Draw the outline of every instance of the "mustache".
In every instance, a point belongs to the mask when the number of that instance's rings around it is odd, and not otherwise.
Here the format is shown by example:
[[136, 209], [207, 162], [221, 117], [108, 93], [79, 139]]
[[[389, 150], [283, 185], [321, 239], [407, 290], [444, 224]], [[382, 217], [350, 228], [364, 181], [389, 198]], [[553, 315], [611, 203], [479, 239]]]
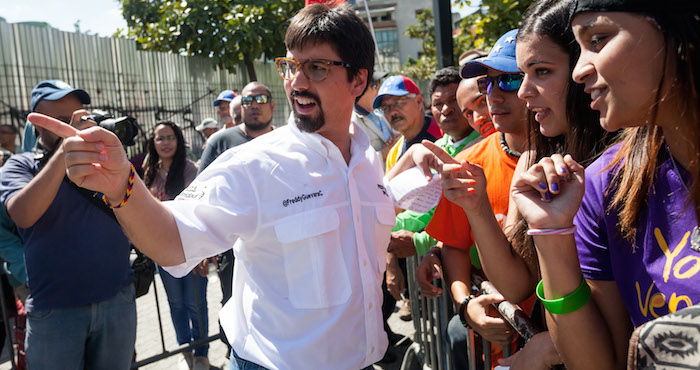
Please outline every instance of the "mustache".
[[390, 123], [394, 123], [399, 120], [405, 119], [402, 115], [398, 114], [394, 114], [396, 115], [392, 115], [391, 118]]
[[296, 90], [291, 92], [290, 97], [292, 100], [296, 97], [300, 97], [307, 98], [314, 100], [316, 103], [320, 105], [320, 99], [318, 96], [307, 91], [296, 91]]

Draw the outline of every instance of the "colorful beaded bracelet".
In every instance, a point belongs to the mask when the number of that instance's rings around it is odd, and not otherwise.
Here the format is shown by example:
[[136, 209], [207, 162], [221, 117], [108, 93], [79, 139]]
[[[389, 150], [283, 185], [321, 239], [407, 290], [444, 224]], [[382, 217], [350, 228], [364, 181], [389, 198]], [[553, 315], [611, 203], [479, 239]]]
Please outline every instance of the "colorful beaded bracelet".
[[573, 312], [583, 307], [590, 299], [591, 295], [591, 291], [589, 286], [582, 277], [582, 281], [578, 288], [572, 293], [567, 296], [561, 298], [548, 300], [544, 298], [543, 282], [541, 279], [536, 288], [536, 296], [542, 301], [543, 305], [550, 313], [557, 314], [565, 314]]
[[103, 195], [102, 199], [106, 205], [107, 205], [112, 209], [117, 209], [123, 207], [129, 199], [132, 192], [133, 187], [135, 179], [136, 172], [132, 163], [130, 166], [130, 172], [128, 180], [126, 192], [124, 197], [122, 201], [116, 206], [112, 206], [107, 199], [106, 195]]

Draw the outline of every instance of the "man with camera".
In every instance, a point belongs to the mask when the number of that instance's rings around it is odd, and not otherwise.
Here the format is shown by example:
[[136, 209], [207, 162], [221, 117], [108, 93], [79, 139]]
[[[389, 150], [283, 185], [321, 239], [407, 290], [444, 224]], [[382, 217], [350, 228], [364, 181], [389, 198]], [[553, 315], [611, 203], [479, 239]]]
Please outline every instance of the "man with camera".
[[[38, 141], [37, 151], [14, 155], [0, 171], [0, 200], [17, 227], [23, 242], [30, 294], [26, 304], [28, 314], [26, 346], [28, 368], [57, 368], [66, 369], [99, 368], [128, 369], [132, 359], [136, 333], [136, 314], [132, 271], [129, 262], [129, 242], [110, 209], [93, 192], [79, 187], [66, 177], [65, 153], [62, 140], [59, 136], [40, 127], [35, 127]], [[80, 130], [97, 125], [94, 121], [82, 119], [90, 114], [83, 109], [83, 104], [90, 104], [90, 97], [84, 90], [72, 88], [63, 81], [52, 80], [39, 83], [32, 91], [31, 110], [58, 119]]]

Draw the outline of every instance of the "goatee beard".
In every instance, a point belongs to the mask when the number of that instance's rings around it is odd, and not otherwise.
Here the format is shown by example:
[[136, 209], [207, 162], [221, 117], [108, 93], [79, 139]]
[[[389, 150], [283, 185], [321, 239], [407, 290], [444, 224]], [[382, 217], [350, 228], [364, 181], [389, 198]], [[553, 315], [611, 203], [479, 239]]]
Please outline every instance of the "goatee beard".
[[325, 118], [322, 111], [315, 117], [300, 115], [294, 109], [294, 116], [295, 122], [297, 126], [300, 130], [305, 132], [312, 133], [316, 132], [324, 126], [325, 122]]
[[325, 118], [319, 98], [315, 95], [306, 91], [295, 91], [292, 92], [290, 101], [293, 101], [294, 97], [297, 96], [313, 99], [319, 109], [318, 115], [314, 117], [299, 114], [294, 103], [292, 105], [294, 119], [297, 126], [301, 131], [312, 133], [316, 132], [324, 126], [325, 122]]

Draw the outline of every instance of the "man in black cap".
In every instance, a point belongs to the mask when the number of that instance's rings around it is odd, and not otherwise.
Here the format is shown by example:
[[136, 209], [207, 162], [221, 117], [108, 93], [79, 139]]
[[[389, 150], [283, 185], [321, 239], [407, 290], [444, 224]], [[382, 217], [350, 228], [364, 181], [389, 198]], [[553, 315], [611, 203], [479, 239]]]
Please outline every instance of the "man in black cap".
[[394, 131], [386, 120], [383, 114], [375, 114], [372, 105], [374, 99], [377, 95], [383, 79], [387, 76], [387, 72], [383, 72], [375, 71], [369, 84], [365, 92], [355, 105], [352, 116], [352, 121], [358, 124], [370, 138], [370, 144], [380, 155], [384, 162], [388, 153], [399, 134]]
[[[28, 367], [37, 369], [56, 368], [64, 369], [93, 368], [128, 369], [132, 360], [136, 333], [136, 313], [134, 297], [133, 272], [129, 263], [130, 243], [111, 212], [91, 191], [80, 188], [66, 177], [65, 154], [60, 136], [40, 127], [35, 127], [37, 138], [37, 151], [13, 155], [0, 172], [0, 202], [17, 226], [23, 244], [30, 294], [26, 302], [27, 315], [26, 359]], [[94, 121], [85, 121], [80, 118], [89, 114], [82, 105], [91, 103], [89, 95], [83, 89], [74, 89], [63, 81], [51, 80], [39, 83], [32, 91], [31, 110], [56, 118], [81, 130], [95, 125]]]

